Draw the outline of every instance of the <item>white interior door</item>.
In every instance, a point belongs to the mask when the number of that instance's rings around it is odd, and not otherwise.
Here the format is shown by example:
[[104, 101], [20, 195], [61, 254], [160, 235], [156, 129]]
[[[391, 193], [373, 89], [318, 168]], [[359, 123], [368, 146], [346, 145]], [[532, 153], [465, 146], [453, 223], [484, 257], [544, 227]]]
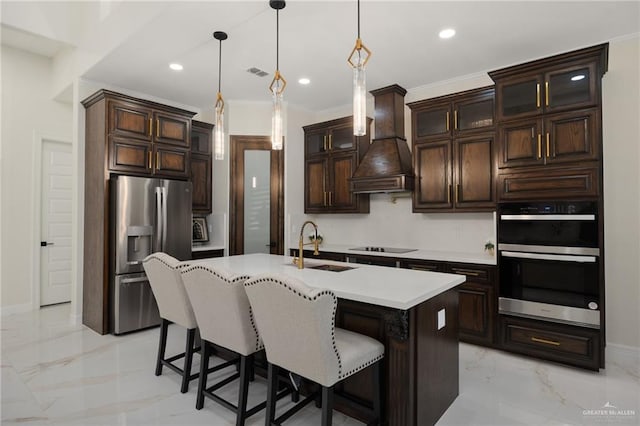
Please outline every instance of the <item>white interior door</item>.
[[71, 301], [71, 228], [72, 166], [71, 145], [66, 143], [44, 140], [42, 148], [41, 180], [41, 220], [40, 279], [40, 306]]

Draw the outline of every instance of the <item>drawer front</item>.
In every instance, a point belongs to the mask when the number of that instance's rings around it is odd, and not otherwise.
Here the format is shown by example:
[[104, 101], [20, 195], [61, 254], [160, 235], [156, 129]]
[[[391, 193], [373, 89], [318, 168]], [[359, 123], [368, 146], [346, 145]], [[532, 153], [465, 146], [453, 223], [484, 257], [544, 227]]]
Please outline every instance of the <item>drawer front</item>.
[[597, 370], [599, 366], [599, 331], [545, 322], [505, 316], [501, 316], [502, 345], [504, 349], [579, 366]]
[[400, 263], [402, 268], [424, 271], [438, 272], [442, 272], [445, 270], [443, 262], [428, 261], [416, 260], [405, 260]]
[[469, 282], [477, 282], [492, 283], [492, 272], [494, 268], [490, 266], [484, 266], [469, 264], [456, 264], [450, 263], [448, 266], [448, 272], [461, 275], [465, 275]]
[[547, 165], [538, 170], [520, 173], [507, 173], [498, 175], [498, 195], [499, 201], [546, 199], [574, 199], [579, 197], [592, 199], [597, 197], [599, 193], [599, 173], [597, 168], [554, 168]]

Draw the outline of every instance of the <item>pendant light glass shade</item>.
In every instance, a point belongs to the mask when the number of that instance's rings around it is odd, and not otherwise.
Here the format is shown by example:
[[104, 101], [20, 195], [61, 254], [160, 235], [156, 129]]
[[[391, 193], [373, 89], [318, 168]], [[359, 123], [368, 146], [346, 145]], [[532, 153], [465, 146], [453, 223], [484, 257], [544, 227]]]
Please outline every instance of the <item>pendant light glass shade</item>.
[[366, 124], [366, 79], [365, 66], [371, 56], [371, 52], [362, 42], [360, 38], [360, 2], [358, 1], [358, 32], [355, 46], [352, 50], [347, 61], [353, 69], [353, 131], [355, 136], [362, 136], [367, 133]]
[[219, 82], [216, 100], [215, 109], [214, 142], [214, 160], [223, 160], [224, 158], [225, 139], [224, 132], [224, 101], [221, 92], [221, 49], [222, 41], [227, 39], [228, 37], [226, 33], [221, 31], [217, 31], [213, 33], [214, 38], [219, 41]]
[[272, 97], [273, 106], [272, 117], [272, 133], [271, 138], [272, 150], [282, 150], [284, 142], [283, 107], [283, 93], [286, 86], [286, 81], [280, 73], [279, 68], [279, 10], [283, 9], [286, 4], [284, 0], [270, 0], [270, 7], [276, 10], [276, 68], [274, 77], [269, 87]]
[[215, 116], [214, 139], [214, 156], [215, 160], [224, 160], [224, 102], [222, 96], [220, 92], [217, 93], [218, 99], [215, 106]]
[[283, 130], [283, 110], [282, 105], [283, 101], [282, 90], [280, 90], [280, 82], [278, 79], [275, 85], [273, 85], [272, 90], [273, 111], [272, 114], [272, 150], [283, 150], [283, 141], [284, 137]]

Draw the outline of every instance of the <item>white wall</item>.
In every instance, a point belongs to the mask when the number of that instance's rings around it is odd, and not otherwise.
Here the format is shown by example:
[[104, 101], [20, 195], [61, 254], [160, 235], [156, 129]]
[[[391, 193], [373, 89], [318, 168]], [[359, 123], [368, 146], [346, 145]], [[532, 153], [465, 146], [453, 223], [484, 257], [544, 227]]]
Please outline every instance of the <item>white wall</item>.
[[2, 157], [1, 182], [2, 187], [1, 240], [2, 247], [1, 272], [1, 305], [4, 311], [31, 307], [32, 296], [31, 291], [32, 273], [36, 268], [32, 254], [33, 242], [40, 235], [34, 235], [33, 219], [35, 197], [40, 195], [34, 193], [36, 169], [34, 165], [34, 148], [42, 136], [72, 142], [72, 105], [58, 103], [50, 98], [51, 76], [51, 61], [46, 58], [2, 45], [1, 49], [2, 63], [1, 95], [2, 139]]
[[616, 344], [640, 348], [640, 259], [640, 37], [610, 42], [609, 69], [603, 80], [603, 112], [605, 239], [605, 259], [607, 326], [607, 341]]

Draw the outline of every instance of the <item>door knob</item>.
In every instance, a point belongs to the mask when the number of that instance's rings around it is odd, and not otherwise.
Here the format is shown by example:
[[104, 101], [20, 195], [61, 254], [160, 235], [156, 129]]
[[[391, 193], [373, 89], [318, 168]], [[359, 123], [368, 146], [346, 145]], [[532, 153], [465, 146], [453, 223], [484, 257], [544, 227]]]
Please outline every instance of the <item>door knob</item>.
[[41, 241], [40, 246], [41, 244], [41, 247], [51, 246], [55, 244], [52, 242]]

